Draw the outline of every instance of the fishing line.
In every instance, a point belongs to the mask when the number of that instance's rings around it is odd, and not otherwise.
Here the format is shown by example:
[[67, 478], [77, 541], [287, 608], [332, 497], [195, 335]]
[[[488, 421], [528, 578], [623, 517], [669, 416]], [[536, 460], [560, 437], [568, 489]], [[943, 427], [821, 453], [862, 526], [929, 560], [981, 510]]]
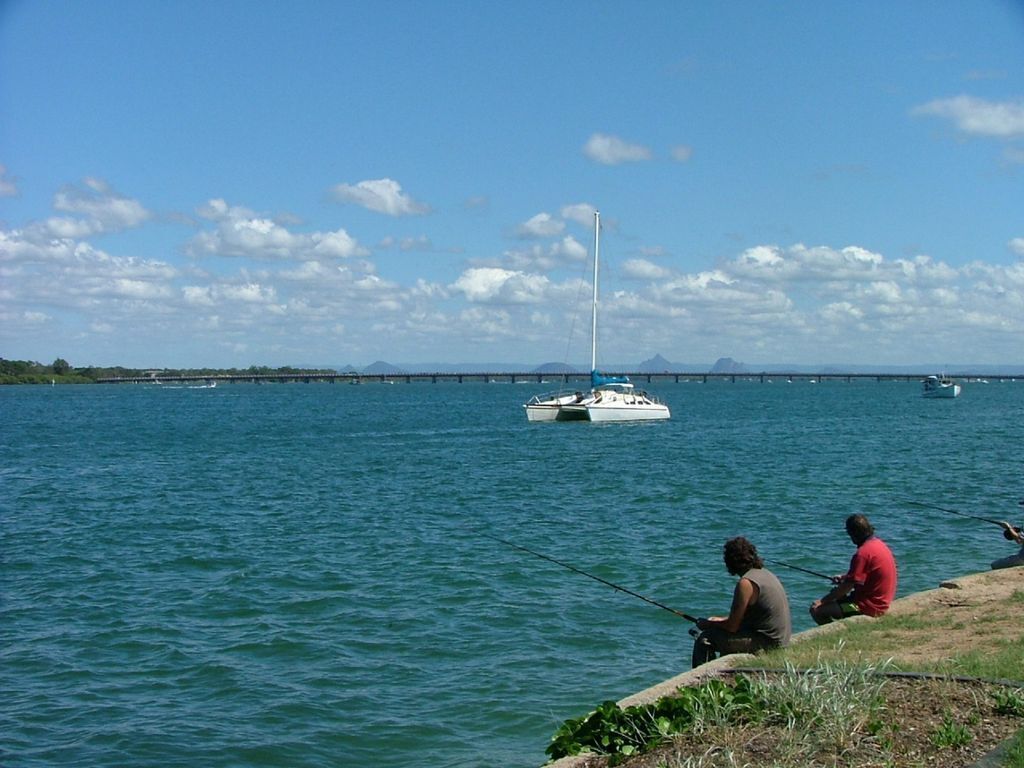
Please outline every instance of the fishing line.
[[765, 562], [781, 566], [805, 573], [828, 580], [834, 583], [838, 581], [836, 577], [827, 575], [808, 569], [777, 560], [765, 559]]
[[936, 510], [993, 524], [1002, 527], [1003, 523], [997, 520], [961, 512], [951, 509], [945, 508], [930, 504], [911, 500], [901, 499], [903, 502], [917, 506]]
[[672, 613], [677, 616], [697, 624], [698, 618], [676, 610], [659, 602], [595, 575], [591, 574], [576, 567], [559, 560], [484, 532], [479, 532], [484, 536], [513, 548], [553, 563], [604, 584], [624, 593], [642, 600]]

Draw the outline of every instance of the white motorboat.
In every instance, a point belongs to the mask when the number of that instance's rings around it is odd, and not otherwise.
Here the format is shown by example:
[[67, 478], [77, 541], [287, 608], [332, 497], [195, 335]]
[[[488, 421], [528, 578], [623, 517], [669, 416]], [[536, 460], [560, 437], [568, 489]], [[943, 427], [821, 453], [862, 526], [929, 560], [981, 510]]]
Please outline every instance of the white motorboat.
[[960, 395], [961, 391], [961, 386], [945, 375], [941, 376], [931, 375], [922, 380], [923, 388], [922, 395], [926, 398], [954, 398]]
[[595, 211], [594, 217], [595, 227], [591, 346], [591, 388], [589, 392], [556, 392], [536, 396], [524, 404], [529, 421], [569, 421], [618, 422], [648, 420], [661, 420], [670, 418], [669, 408], [657, 398], [641, 390], [637, 390], [627, 377], [606, 377], [597, 370], [597, 313], [600, 228], [600, 213]]

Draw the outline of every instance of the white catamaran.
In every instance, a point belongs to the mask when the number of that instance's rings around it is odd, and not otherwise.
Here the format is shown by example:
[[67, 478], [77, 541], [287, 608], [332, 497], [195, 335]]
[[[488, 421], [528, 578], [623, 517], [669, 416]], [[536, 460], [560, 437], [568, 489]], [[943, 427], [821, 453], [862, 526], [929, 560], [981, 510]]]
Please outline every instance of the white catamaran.
[[627, 377], [605, 377], [597, 369], [597, 317], [600, 226], [600, 213], [595, 211], [594, 259], [591, 339], [591, 389], [587, 392], [558, 392], [535, 396], [523, 405], [529, 421], [563, 421], [584, 420], [598, 422], [619, 422], [645, 420], [661, 420], [670, 418], [669, 408], [657, 398], [635, 388]]

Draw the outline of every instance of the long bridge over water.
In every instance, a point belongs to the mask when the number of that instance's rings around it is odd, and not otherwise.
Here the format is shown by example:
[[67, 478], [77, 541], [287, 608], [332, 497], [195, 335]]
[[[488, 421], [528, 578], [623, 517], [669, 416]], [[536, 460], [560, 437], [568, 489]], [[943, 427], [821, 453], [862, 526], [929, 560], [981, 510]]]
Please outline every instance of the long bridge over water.
[[[380, 373], [341, 372], [329, 373], [238, 373], [161, 375], [154, 372], [143, 376], [98, 378], [96, 383], [119, 384], [202, 383], [325, 383], [329, 384], [400, 383], [528, 383], [588, 387], [591, 374], [574, 372], [556, 373], [533, 372], [486, 372], [456, 373], [452, 372]], [[813, 373], [803, 372], [650, 372], [606, 371], [605, 376], [628, 376], [633, 383], [642, 384], [724, 381], [733, 383], [747, 381], [762, 383], [807, 381], [818, 383], [829, 381], [919, 381], [934, 372], [896, 374], [832, 372]], [[962, 381], [1009, 381], [1024, 380], [1023, 376], [965, 372], [956, 374], [955, 379]]]

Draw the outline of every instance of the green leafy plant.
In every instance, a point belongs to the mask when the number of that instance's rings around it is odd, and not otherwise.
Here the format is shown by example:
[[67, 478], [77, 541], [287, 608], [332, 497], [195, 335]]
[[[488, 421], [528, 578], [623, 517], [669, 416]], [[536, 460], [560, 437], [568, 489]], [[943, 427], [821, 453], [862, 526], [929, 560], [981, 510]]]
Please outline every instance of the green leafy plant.
[[878, 743], [885, 753], [890, 753], [893, 749], [900, 731], [900, 727], [898, 723], [889, 721], [882, 717], [882, 713], [877, 713], [875, 718], [869, 721], [866, 726], [866, 732], [878, 741]]
[[759, 717], [764, 709], [762, 701], [747, 678], [739, 676], [733, 686], [718, 680], [712, 680], [699, 687], [680, 689], [677, 695], [663, 697], [652, 704], [622, 708], [612, 701], [606, 701], [584, 717], [566, 721], [555, 734], [546, 751], [552, 759], [586, 752], [623, 757], [650, 750], [674, 734], [715, 725], [748, 722]]
[[968, 728], [964, 725], [956, 723], [952, 720], [951, 716], [947, 714], [944, 718], [943, 722], [930, 737], [931, 742], [940, 749], [964, 746], [973, 740], [973, 736]]
[[1019, 688], [1015, 689], [1000, 689], [993, 693], [993, 697], [995, 704], [995, 709], [998, 714], [1020, 717], [1024, 718], [1024, 688]]

